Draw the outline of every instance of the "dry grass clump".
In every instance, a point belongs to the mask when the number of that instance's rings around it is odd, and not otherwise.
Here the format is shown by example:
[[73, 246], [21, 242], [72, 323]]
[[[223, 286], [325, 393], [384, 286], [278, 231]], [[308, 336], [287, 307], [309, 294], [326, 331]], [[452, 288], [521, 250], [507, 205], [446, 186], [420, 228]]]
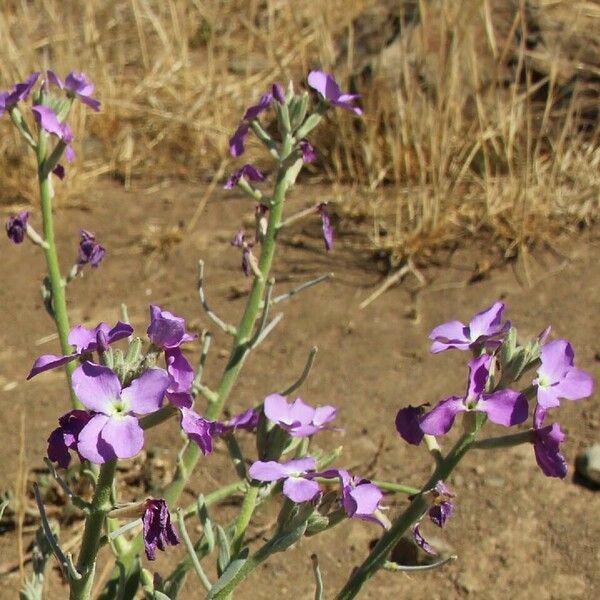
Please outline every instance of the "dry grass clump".
[[[340, 207], [349, 214], [374, 215], [373, 244], [398, 258], [420, 254], [457, 237], [487, 231], [502, 241], [507, 250], [545, 237], [558, 219], [562, 227], [591, 220], [599, 208], [598, 92], [600, 77], [600, 7], [597, 2], [570, 0], [302, 0], [84, 0], [65, 3], [56, 0], [6, 1], [0, 7], [0, 90], [36, 69], [83, 70], [96, 82], [104, 108], [98, 116], [77, 108], [74, 117], [78, 158], [66, 185], [84, 185], [98, 175], [112, 173], [127, 183], [142, 176], [209, 179], [228, 162], [227, 140], [248, 102], [256, 99], [273, 80], [301, 79], [312, 66], [327, 68], [362, 94], [366, 117], [358, 122], [345, 113], [332, 114], [330, 128], [323, 131], [321, 162], [330, 181], [353, 186], [358, 200]], [[24, 149], [4, 120], [0, 125], [0, 165], [3, 175], [2, 203], [28, 198], [29, 164]], [[259, 156], [251, 146], [247, 159]]]

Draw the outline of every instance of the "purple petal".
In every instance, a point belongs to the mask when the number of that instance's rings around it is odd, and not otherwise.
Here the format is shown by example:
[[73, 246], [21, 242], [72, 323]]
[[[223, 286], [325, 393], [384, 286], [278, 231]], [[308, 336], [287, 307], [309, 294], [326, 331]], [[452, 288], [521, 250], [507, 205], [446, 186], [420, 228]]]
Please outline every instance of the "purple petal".
[[473, 359], [468, 363], [469, 369], [469, 385], [467, 395], [467, 399], [474, 399], [480, 396], [484, 392], [489, 376], [489, 372], [492, 361], [492, 356], [484, 354], [479, 357]]
[[99, 365], [86, 361], [79, 366], [74, 372], [72, 376], [73, 389], [76, 396], [87, 409], [106, 414], [112, 412], [113, 404], [119, 401], [121, 386], [119, 379], [115, 373], [107, 367]]
[[288, 476], [287, 470], [285, 469], [283, 465], [275, 461], [257, 461], [252, 464], [248, 470], [248, 473], [251, 478], [260, 481], [265, 481], [270, 482], [278, 480]]
[[282, 464], [285, 470], [288, 475], [298, 475], [306, 473], [308, 471], [313, 471], [316, 467], [316, 460], [311, 457], [302, 457], [304, 458], [294, 459]]
[[286, 100], [285, 95], [285, 91], [282, 85], [278, 83], [274, 83], [272, 87], [272, 97], [276, 100], [281, 104], [285, 104]]
[[107, 460], [112, 459], [111, 452], [116, 458], [125, 459], [135, 456], [142, 450], [144, 442], [144, 436], [143, 431], [136, 417], [129, 415], [113, 415], [108, 420], [100, 432], [100, 442], [98, 445], [99, 453]]
[[528, 405], [526, 396], [518, 392], [508, 389], [504, 389], [490, 394], [484, 394], [481, 400], [477, 403], [476, 410], [486, 413], [489, 419], [494, 423], [508, 427], [522, 423], [528, 418]]
[[455, 508], [453, 503], [447, 501], [443, 501], [438, 504], [435, 504], [429, 509], [428, 514], [432, 522], [436, 525], [441, 528], [445, 525], [446, 521], [451, 517], [453, 513]]
[[40, 356], [34, 363], [29, 374], [28, 373], [27, 380], [28, 380], [42, 372], [56, 368], [72, 361], [78, 358], [78, 353], [73, 353], [75, 354], [64, 356], [58, 356], [49, 354]]
[[179, 543], [179, 536], [172, 524], [166, 500], [150, 498], [146, 500], [144, 511], [142, 518], [143, 526], [143, 533], [145, 552], [148, 560], [155, 560], [156, 556], [156, 549], [165, 550], [167, 545], [175, 545]]
[[314, 415], [312, 421], [314, 425], [320, 428], [322, 427], [336, 418], [337, 409], [333, 406], [325, 405], [326, 406], [317, 407], [314, 411]]
[[70, 449], [76, 450], [79, 435], [84, 426], [88, 423], [92, 416], [89, 412], [80, 410], [72, 410], [59, 418], [59, 427], [53, 431], [48, 439], [48, 447], [47, 452], [48, 458], [52, 461], [57, 462], [60, 467], [67, 468], [71, 460], [69, 452]]
[[94, 92], [95, 88], [94, 84], [91, 81], [85, 74], [75, 71], [71, 71], [65, 78], [65, 88], [72, 92], [86, 96], [90, 95]]
[[139, 377], [133, 380], [129, 387], [122, 390], [121, 394], [121, 398], [126, 404], [126, 411], [133, 412], [142, 415], [154, 412], [160, 408], [166, 391], [170, 383], [169, 375], [163, 369], [157, 368], [149, 368]]
[[442, 324], [434, 328], [429, 335], [429, 339], [434, 341], [431, 347], [431, 352], [436, 353], [451, 348], [466, 349], [470, 343], [468, 336], [468, 330], [462, 322], [454, 320]]
[[300, 477], [289, 476], [284, 482], [283, 487], [283, 494], [294, 502], [298, 503], [312, 500], [314, 498], [319, 494], [320, 490], [319, 485], [316, 481], [310, 480]]
[[306, 163], [310, 163], [316, 160], [317, 156], [315, 149], [309, 141], [305, 139], [299, 141], [299, 145], [302, 156], [303, 161]]
[[400, 436], [408, 443], [414, 445], [418, 445], [421, 443], [424, 434], [420, 426], [420, 419], [424, 412], [424, 408], [421, 406], [417, 407], [409, 406], [399, 410], [397, 414], [395, 422], [396, 428]]
[[336, 100], [341, 96], [341, 92], [339, 86], [331, 74], [321, 71], [316, 70], [310, 72], [307, 80], [309, 86], [321, 94], [326, 99], [330, 101], [332, 100]]
[[58, 77], [54, 71], [48, 69], [47, 74], [47, 79], [49, 83], [58, 87], [61, 89], [64, 89], [64, 84], [62, 80]]
[[550, 425], [534, 431], [533, 436], [534, 451], [537, 463], [546, 476], [552, 477], [565, 478], [567, 474], [567, 463], [560, 451], [560, 445], [566, 438], [565, 434], [562, 432], [558, 423]]
[[555, 389], [553, 386], [549, 387], [546, 387], [538, 385], [537, 394], [537, 401], [540, 406], [545, 409], [556, 407], [560, 405], [560, 401], [559, 396], [555, 393]]
[[273, 96], [271, 92], [266, 92], [260, 99], [258, 103], [249, 107], [246, 111], [243, 118], [244, 121], [249, 122], [255, 119], [270, 106], [273, 100]]
[[550, 385], [561, 380], [574, 362], [574, 352], [570, 343], [566, 340], [560, 339], [548, 343], [542, 346], [540, 355], [541, 361], [541, 365], [538, 371], [539, 378], [543, 380], [544, 385]]
[[502, 323], [501, 325], [502, 316], [505, 306], [503, 302], [495, 302], [494, 304], [475, 315], [469, 325], [469, 329], [471, 342], [475, 342], [480, 338], [486, 336], [492, 336], [496, 335], [502, 331]]
[[293, 421], [290, 415], [290, 408], [286, 398], [279, 394], [269, 394], [264, 401], [264, 408], [263, 408], [265, 416], [271, 421], [275, 423], [280, 423], [291, 424]]
[[417, 545], [426, 553], [432, 556], [437, 556], [437, 551], [427, 541], [421, 533], [419, 523], [416, 523], [412, 529], [413, 537]]
[[204, 455], [210, 454], [213, 448], [213, 436], [215, 432], [215, 424], [205, 419], [194, 411], [187, 408], [181, 408], [181, 427], [188, 437], [198, 445]]
[[190, 392], [171, 392], [167, 389], [166, 396], [170, 403], [179, 408], [191, 408], [193, 405], [193, 398]]
[[570, 367], [563, 379], [553, 386], [553, 392], [558, 396], [570, 400], [578, 400], [590, 396], [593, 392], [593, 380], [590, 374], [578, 368]]
[[4, 104], [5, 108], [10, 108], [18, 102], [27, 99], [40, 74], [39, 72], [34, 72], [23, 82], [18, 82], [6, 96], [5, 95]]
[[170, 348], [165, 351], [165, 360], [167, 367], [167, 371], [170, 378], [170, 384], [168, 389], [170, 393], [188, 393], [191, 389], [194, 377], [194, 370], [183, 354], [180, 348]]
[[242, 122], [229, 141], [230, 154], [234, 157], [240, 156], [244, 151], [244, 147], [246, 138], [248, 134], [249, 128], [247, 122]]
[[457, 414], [466, 410], [463, 402], [463, 398], [457, 397], [450, 397], [441, 401], [427, 414], [421, 419], [420, 426], [422, 431], [427, 434], [434, 435], [442, 435], [448, 432], [453, 424]]
[[183, 343], [194, 340], [195, 336], [187, 334], [185, 330], [185, 320], [172, 314], [171, 312], [163, 310], [157, 305], [151, 305], [150, 308], [151, 321], [147, 331], [148, 336], [154, 345], [164, 349], [175, 348]]
[[101, 103], [97, 100], [88, 96], [83, 96], [85, 95], [78, 94], [77, 96], [81, 102], [89, 107], [93, 110], [97, 112], [100, 110]]
[[257, 182], [265, 180], [265, 175], [259, 170], [251, 164], [245, 164], [232, 175], [229, 178], [224, 186], [225, 189], [233, 189], [241, 179], [243, 177], [249, 181]]
[[68, 343], [75, 346], [77, 353], [90, 352], [95, 350], [97, 346], [97, 334], [101, 331], [107, 335], [110, 329], [107, 323], [102, 322], [96, 328], [90, 328], [80, 325], [74, 326], [70, 331], [68, 337]]
[[53, 134], [62, 139], [64, 133], [63, 126], [60, 122], [55, 112], [49, 107], [41, 105], [37, 105], [31, 108], [37, 123], [41, 126], [41, 128], [49, 133]]
[[128, 337], [133, 334], [133, 328], [130, 324], [119, 321], [117, 323], [107, 334], [109, 345], [117, 341]]
[[69, 451], [69, 447], [66, 445], [62, 428], [58, 428], [53, 430], [48, 439], [47, 455], [50, 460], [57, 463], [60, 468], [68, 468], [71, 458]]
[[322, 223], [322, 229], [324, 244], [327, 251], [331, 250], [333, 246], [333, 228], [330, 217], [327, 211], [327, 203], [320, 203], [317, 209], [321, 217]]
[[351, 517], [355, 517], [360, 518], [366, 516], [371, 516], [378, 508], [383, 496], [381, 490], [375, 485], [371, 483], [364, 483], [358, 485], [343, 495], [343, 504], [347, 514]]
[[308, 405], [300, 398], [296, 398], [289, 407], [289, 415], [287, 424], [296, 424], [305, 425], [312, 424], [316, 413], [316, 409]]
[[100, 435], [102, 430], [110, 418], [103, 414], [98, 414], [91, 418], [78, 435], [77, 450], [82, 457], [95, 464], [102, 464], [115, 457], [110, 452], [107, 452], [106, 444], [100, 441]]
[[53, 170], [52, 173], [56, 176], [62, 181], [65, 177], [66, 171], [65, 173], [65, 169], [63, 165], [59, 163], [56, 166]]

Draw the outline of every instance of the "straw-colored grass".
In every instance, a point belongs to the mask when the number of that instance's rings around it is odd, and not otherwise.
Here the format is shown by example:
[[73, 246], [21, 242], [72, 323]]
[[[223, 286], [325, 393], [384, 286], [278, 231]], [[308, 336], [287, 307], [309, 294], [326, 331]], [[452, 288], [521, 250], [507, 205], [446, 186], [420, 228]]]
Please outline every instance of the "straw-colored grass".
[[[78, 158], [64, 187], [87, 185], [96, 177], [108, 173], [129, 184], [144, 176], [209, 180], [227, 159], [227, 141], [246, 105], [265, 91], [272, 81], [300, 80], [310, 68], [321, 67], [335, 72], [345, 88], [351, 85], [362, 94], [365, 117], [361, 122], [342, 111], [331, 115], [329, 127], [320, 133], [321, 164], [314, 170], [329, 181], [355, 188], [340, 209], [345, 214], [373, 215], [373, 246], [389, 251], [394, 262], [408, 255], [420, 255], [457, 238], [486, 231], [508, 251], [596, 217], [600, 203], [598, 93], [600, 86], [600, 3], [574, 0], [196, 0], [6, 0], [0, 3], [0, 90], [36, 69], [83, 70], [94, 80], [104, 107], [99, 115], [77, 108], [73, 117]], [[1, 203], [32, 199], [28, 176], [31, 163], [5, 118], [0, 124]], [[251, 146], [247, 159], [261, 155]]]

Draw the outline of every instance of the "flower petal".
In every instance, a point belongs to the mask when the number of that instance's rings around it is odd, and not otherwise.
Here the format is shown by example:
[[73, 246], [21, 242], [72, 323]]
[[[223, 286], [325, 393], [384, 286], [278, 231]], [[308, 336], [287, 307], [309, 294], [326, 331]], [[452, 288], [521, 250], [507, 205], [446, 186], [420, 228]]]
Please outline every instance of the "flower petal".
[[371, 483], [363, 483], [343, 494], [343, 502], [344, 508], [350, 517], [354, 516], [359, 518], [365, 516], [370, 516], [379, 508], [379, 504], [383, 497], [381, 490], [375, 485]]
[[590, 374], [580, 369], [574, 367], [570, 367], [563, 379], [553, 386], [553, 392], [558, 396], [570, 400], [578, 400], [590, 396], [593, 391], [593, 380]]
[[458, 413], [466, 410], [462, 398], [458, 397], [450, 397], [439, 402], [436, 407], [422, 418], [420, 424], [421, 429], [424, 433], [432, 435], [442, 435], [448, 432], [452, 426]]
[[280, 394], [275, 393], [267, 396], [264, 401], [264, 413], [267, 418], [274, 423], [282, 423], [292, 425], [293, 420], [290, 414], [290, 407], [285, 397]]
[[111, 408], [113, 403], [119, 400], [121, 389], [121, 384], [116, 374], [109, 368], [86, 361], [79, 366], [74, 372], [72, 376], [72, 381], [74, 393], [85, 407], [96, 412], [105, 413]]
[[111, 452], [118, 458], [125, 459], [135, 456], [142, 450], [144, 442], [144, 436], [143, 431], [136, 417], [129, 415], [114, 415], [108, 419], [100, 433], [99, 453], [108, 460]]
[[566, 438], [565, 434], [562, 432], [558, 423], [550, 425], [534, 431], [534, 451], [537, 463], [546, 476], [552, 477], [565, 478], [567, 474], [567, 464], [565, 458], [560, 452], [560, 445]]
[[77, 445], [77, 450], [82, 457], [95, 464], [102, 464], [115, 457], [111, 453], [106, 451], [106, 445], [100, 441], [100, 434], [109, 419], [108, 415], [98, 414], [93, 417], [79, 433]]
[[550, 342], [542, 346], [540, 355], [541, 361], [541, 365], [538, 371], [539, 376], [547, 386], [560, 381], [564, 376], [567, 371], [574, 363], [574, 352], [571, 345], [567, 340], [559, 339]]
[[179, 348], [173, 348], [165, 350], [165, 360], [167, 367], [167, 372], [170, 379], [169, 392], [176, 393], [188, 393], [191, 389], [194, 377], [194, 370]]
[[79, 354], [75, 353], [67, 356], [58, 356], [49, 354], [40, 356], [34, 363], [29, 374], [28, 373], [27, 380], [28, 380], [42, 372], [56, 368], [77, 359]]
[[501, 332], [502, 328], [501, 322], [503, 312], [506, 306], [501, 302], [495, 302], [494, 304], [475, 315], [469, 325], [470, 338], [473, 343], [483, 336], [492, 336]]
[[285, 481], [283, 487], [283, 494], [293, 501], [298, 503], [311, 500], [317, 496], [320, 491], [319, 484], [315, 481], [310, 480], [300, 477], [289, 476]]
[[269, 482], [281, 479], [287, 476], [287, 472], [283, 465], [275, 461], [257, 461], [252, 464], [248, 470], [248, 473], [252, 479]]
[[138, 378], [132, 381], [130, 386], [122, 390], [121, 395], [121, 399], [127, 403], [127, 411], [133, 412], [142, 415], [154, 412], [160, 408], [166, 391], [170, 383], [169, 375], [163, 369], [157, 368], [149, 368]]
[[494, 423], [508, 427], [524, 422], [528, 416], [528, 405], [526, 397], [521, 393], [508, 389], [504, 389], [490, 394], [484, 394], [481, 400], [477, 403], [476, 410], [486, 413], [489, 419]]
[[424, 434], [420, 426], [420, 419], [424, 412], [424, 408], [421, 406], [417, 407], [409, 406], [399, 410], [397, 414], [395, 422], [396, 428], [400, 436], [408, 443], [414, 445], [418, 445], [421, 443]]

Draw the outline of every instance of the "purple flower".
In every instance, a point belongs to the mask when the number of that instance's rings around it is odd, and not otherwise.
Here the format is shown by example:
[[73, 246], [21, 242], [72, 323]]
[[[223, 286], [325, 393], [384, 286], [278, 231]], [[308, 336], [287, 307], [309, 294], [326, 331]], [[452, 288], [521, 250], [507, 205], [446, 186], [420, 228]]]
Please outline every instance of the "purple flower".
[[50, 434], [48, 441], [47, 455], [50, 460], [57, 463], [59, 467], [66, 468], [70, 465], [71, 457], [68, 450], [77, 451], [78, 438], [81, 431], [93, 416], [85, 410], [72, 410], [59, 418], [59, 427]]
[[302, 139], [299, 143], [299, 147], [301, 152], [303, 161], [306, 163], [310, 163], [314, 161], [317, 157], [316, 150], [308, 140]]
[[284, 396], [277, 394], [271, 394], [264, 399], [264, 413], [267, 418], [283, 429], [292, 437], [306, 437], [314, 434], [321, 430], [329, 428], [327, 424], [336, 417], [336, 409], [332, 406], [325, 406], [314, 408], [304, 403], [302, 399], [298, 398], [289, 404]]
[[558, 423], [554, 423], [551, 425], [543, 426], [545, 411], [541, 406], [538, 406], [534, 414], [534, 428], [532, 432], [532, 440], [536, 461], [538, 465], [546, 476], [551, 477], [565, 478], [567, 474], [567, 463], [560, 451], [560, 445], [566, 438]]
[[163, 349], [169, 349], [178, 348], [181, 344], [195, 340], [195, 336], [187, 333], [185, 329], [185, 319], [174, 315], [171, 312], [163, 310], [157, 305], [150, 305], [150, 317], [151, 321], [147, 330], [147, 334], [152, 343], [156, 346]]
[[207, 420], [189, 408], [184, 407], [179, 409], [182, 415], [181, 422], [181, 427], [188, 437], [198, 445], [204, 455], [210, 454], [213, 448], [213, 437], [217, 432], [215, 423]]
[[259, 419], [259, 412], [254, 409], [249, 409], [225, 422], [219, 422], [215, 423], [215, 433], [222, 436], [234, 431], [239, 430], [253, 431], [257, 428]]
[[25, 81], [15, 84], [10, 92], [0, 92], [0, 116], [19, 102], [25, 100], [29, 95], [39, 76], [39, 72], [35, 72], [28, 77]]
[[75, 351], [71, 355], [59, 356], [49, 354], [40, 356], [35, 362], [27, 378], [28, 380], [42, 372], [56, 368], [74, 360], [84, 354], [88, 354], [97, 350], [98, 346], [97, 339], [101, 331], [106, 337], [107, 344], [110, 344], [129, 336], [133, 333], [133, 328], [128, 324], [119, 321], [111, 330], [108, 324], [103, 322], [93, 329], [89, 329], [83, 326], [79, 325], [72, 328], [68, 337], [68, 341], [70, 345], [75, 346]]
[[436, 556], [438, 553], [424, 537], [420, 531], [420, 521], [412, 527], [412, 531], [413, 537], [417, 545], [426, 553], [432, 556]]
[[117, 375], [107, 367], [86, 361], [75, 370], [72, 377], [73, 389], [77, 397], [86, 408], [95, 413], [79, 434], [77, 448], [80, 455], [96, 464], [102, 464], [116, 458], [126, 459], [137, 455], [144, 446], [144, 434], [136, 415], [145, 415], [156, 411], [161, 407], [163, 398], [169, 383], [169, 376], [164, 370], [157, 368], [148, 369], [128, 387], [123, 389]]
[[170, 380], [170, 384], [166, 394], [170, 402], [176, 406], [189, 408], [192, 406], [193, 400], [191, 393], [191, 389], [194, 377], [194, 371], [190, 364], [183, 354], [180, 348], [169, 348], [164, 350], [165, 356], [165, 360]]
[[252, 464], [248, 471], [249, 475], [254, 479], [259, 481], [268, 482], [283, 480], [283, 494], [295, 503], [309, 501], [316, 497], [320, 491], [318, 483], [305, 477], [308, 472], [316, 470], [316, 460], [310, 456], [305, 458], [295, 459], [285, 463], [280, 463], [273, 461], [258, 461]]
[[332, 469], [313, 474], [312, 476], [328, 478], [338, 477], [341, 485], [341, 503], [348, 517], [374, 522], [380, 525], [384, 526], [382, 522], [374, 515], [380, 509], [380, 503], [383, 497], [381, 490], [377, 486], [366, 479], [350, 475], [347, 470], [339, 469]]
[[93, 268], [97, 268], [102, 261], [106, 253], [105, 248], [97, 242], [95, 236], [90, 232], [84, 229], [80, 230], [80, 239], [77, 265], [82, 268], [85, 264], [89, 264]]
[[233, 189], [238, 183], [242, 177], [250, 181], [262, 181], [265, 179], [265, 175], [259, 170], [251, 164], [245, 164], [232, 175], [228, 179], [224, 185], [224, 189]]
[[396, 428], [401, 437], [410, 444], [414, 445], [418, 445], [421, 443], [424, 434], [420, 427], [420, 420], [425, 411], [423, 405], [416, 407], [410, 406], [400, 409], [397, 414], [395, 422]]
[[68, 74], [63, 82], [53, 71], [49, 70], [47, 72], [48, 81], [63, 90], [66, 90], [68, 95], [72, 97], [77, 97], [82, 102], [91, 108], [95, 111], [99, 111], [101, 102], [91, 97], [95, 89], [94, 85], [85, 74], [73, 71]]
[[242, 248], [242, 261], [241, 265], [243, 273], [247, 277], [252, 274], [252, 268], [250, 262], [252, 259], [252, 255], [251, 248], [253, 247], [254, 243], [248, 238], [243, 229], [237, 232], [231, 242], [231, 246]]
[[26, 234], [29, 215], [29, 211], [23, 211], [15, 215], [8, 218], [5, 225], [8, 238], [14, 243], [18, 244], [22, 243]]
[[460, 350], [467, 350], [484, 345], [490, 348], [499, 347], [501, 342], [495, 339], [503, 336], [510, 328], [510, 322], [501, 323], [503, 313], [505, 306], [502, 302], [495, 302], [494, 304], [474, 316], [468, 325], [456, 320], [447, 322], [434, 328], [429, 335], [429, 339], [433, 340], [430, 351], [436, 353], [452, 348], [456, 348]]
[[561, 398], [576, 400], [591, 396], [593, 389], [593, 379], [587, 372], [574, 367], [574, 352], [570, 343], [565, 340], [556, 340], [541, 346], [541, 365], [538, 369], [538, 378], [533, 382], [537, 387], [537, 399], [540, 406], [545, 409], [558, 406]]
[[230, 139], [229, 143], [231, 155], [235, 157], [241, 155], [244, 151], [244, 145], [249, 129], [249, 124], [263, 112], [269, 108], [273, 100], [273, 94], [269, 92], [261, 97], [258, 103], [249, 107], [244, 114], [243, 119], [235, 133]]
[[327, 207], [328, 203], [325, 202], [318, 205], [317, 210], [321, 218], [322, 222], [322, 228], [324, 244], [327, 251], [331, 250], [333, 246], [333, 229], [330, 217], [327, 211]]
[[459, 397], [453, 396], [439, 402], [434, 409], [420, 419], [419, 426], [424, 433], [434, 435], [441, 435], [447, 433], [453, 425], [456, 415], [461, 412], [470, 411], [484, 412], [492, 422], [507, 427], [522, 423], [528, 417], [528, 406], [526, 397], [521, 393], [508, 389], [504, 389], [491, 393], [486, 393], [485, 388], [488, 378], [492, 357], [485, 354], [477, 358], [473, 359], [469, 362], [470, 375], [468, 389], [465, 397]]
[[32, 111], [36, 121], [41, 128], [49, 133], [54, 135], [66, 145], [65, 152], [65, 156], [67, 160], [72, 161], [75, 155], [71, 143], [73, 140], [73, 133], [68, 123], [61, 123], [53, 109], [47, 106], [41, 105], [32, 106]]
[[144, 545], [146, 555], [149, 560], [155, 560], [157, 547], [160, 551], [164, 551], [167, 545], [177, 545], [179, 542], [179, 536], [171, 521], [170, 515], [166, 501], [162, 499], [148, 498], [144, 505], [144, 512], [142, 517]]
[[330, 104], [353, 112], [357, 115], [362, 115], [362, 110], [352, 103], [360, 96], [352, 94], [342, 94], [338, 85], [332, 75], [322, 71], [311, 71], [308, 76], [308, 85], [322, 95]]
[[452, 516], [455, 508], [452, 500], [456, 495], [447, 487], [443, 481], [438, 481], [430, 493], [433, 499], [433, 503], [428, 512], [429, 517], [434, 524], [441, 528], [445, 525], [446, 521]]

